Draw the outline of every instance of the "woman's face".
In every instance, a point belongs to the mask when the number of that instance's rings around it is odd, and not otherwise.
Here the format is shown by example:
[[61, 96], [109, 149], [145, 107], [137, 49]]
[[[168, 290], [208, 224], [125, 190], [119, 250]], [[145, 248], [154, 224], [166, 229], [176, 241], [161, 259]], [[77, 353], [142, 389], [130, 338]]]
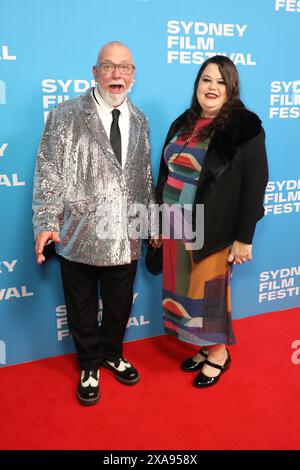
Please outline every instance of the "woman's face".
[[202, 109], [202, 117], [209, 117], [214, 118], [218, 114], [221, 109], [223, 105], [228, 99], [226, 87], [225, 83], [222, 77], [217, 64], [210, 63], [204, 70], [201, 76], [198, 84], [197, 93], [197, 98], [200, 105]]

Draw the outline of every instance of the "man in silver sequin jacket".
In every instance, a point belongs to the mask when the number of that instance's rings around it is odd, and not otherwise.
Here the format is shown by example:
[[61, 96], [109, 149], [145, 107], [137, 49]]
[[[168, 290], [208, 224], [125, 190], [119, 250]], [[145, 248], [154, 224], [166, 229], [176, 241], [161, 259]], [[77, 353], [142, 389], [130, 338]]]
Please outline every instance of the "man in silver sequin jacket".
[[[36, 243], [36, 257], [39, 264], [45, 261], [44, 246], [53, 241], [60, 261], [69, 327], [77, 350], [81, 376], [77, 389], [77, 398], [82, 405], [95, 404], [100, 398], [99, 377], [99, 367], [103, 366], [112, 371], [120, 382], [129, 385], [136, 383], [139, 379], [138, 371], [122, 356], [123, 337], [132, 306], [133, 286], [138, 259], [141, 253], [141, 237], [130, 236], [127, 229], [137, 216], [134, 210], [135, 205], [142, 205], [147, 209], [155, 202], [149, 151], [149, 135], [147, 121], [143, 113], [133, 105], [126, 96], [133, 83], [135, 69], [130, 50], [120, 42], [110, 42], [100, 50], [96, 64], [93, 68], [96, 86], [83, 96], [64, 102], [50, 112], [40, 144], [36, 166], [33, 201], [33, 220]], [[103, 310], [100, 328], [97, 320], [98, 306], [98, 283], [99, 279]], [[112, 112], [117, 109], [117, 119]]]

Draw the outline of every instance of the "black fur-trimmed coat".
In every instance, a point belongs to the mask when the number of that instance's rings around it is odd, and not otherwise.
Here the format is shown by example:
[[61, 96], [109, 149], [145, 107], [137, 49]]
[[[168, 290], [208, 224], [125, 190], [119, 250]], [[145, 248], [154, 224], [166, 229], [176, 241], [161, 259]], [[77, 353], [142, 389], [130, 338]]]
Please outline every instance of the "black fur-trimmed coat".
[[[195, 204], [204, 204], [204, 244], [202, 248], [193, 251], [193, 260], [198, 261], [229, 245], [235, 240], [251, 245], [257, 221], [264, 216], [263, 199], [268, 179], [268, 169], [265, 145], [265, 134], [258, 116], [246, 109], [239, 109], [223, 129], [216, 130], [210, 141], [198, 183], [194, 204], [193, 214], [195, 214]], [[186, 116], [186, 111], [174, 121], [169, 129], [162, 154], [158, 179], [156, 189], [156, 195], [159, 203], [163, 202], [162, 198], [163, 188], [168, 176], [168, 168], [164, 159], [164, 149], [174, 136], [180, 132]]]

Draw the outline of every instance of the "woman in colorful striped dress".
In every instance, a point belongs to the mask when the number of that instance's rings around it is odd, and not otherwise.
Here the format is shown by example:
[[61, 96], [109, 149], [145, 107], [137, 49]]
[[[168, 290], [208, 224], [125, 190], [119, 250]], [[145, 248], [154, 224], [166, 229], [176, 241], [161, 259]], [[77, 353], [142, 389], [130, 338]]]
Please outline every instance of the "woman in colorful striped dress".
[[[223, 56], [216, 56], [207, 60], [200, 69], [195, 81], [191, 107], [174, 121], [169, 130], [163, 150], [157, 187], [157, 199], [163, 206], [163, 301], [164, 323], [166, 331], [181, 340], [199, 347], [194, 356], [183, 361], [181, 367], [184, 372], [198, 371], [193, 383], [198, 388], [213, 386], [227, 369], [232, 361], [227, 346], [235, 343], [231, 317], [230, 298], [230, 281], [232, 264], [239, 264], [252, 259], [252, 244], [256, 223], [264, 215], [263, 198], [268, 178], [268, 171], [264, 140], [265, 135], [258, 116], [246, 109], [239, 96], [239, 81], [237, 69], [231, 60]], [[204, 208], [204, 217], [201, 216], [200, 205]]]

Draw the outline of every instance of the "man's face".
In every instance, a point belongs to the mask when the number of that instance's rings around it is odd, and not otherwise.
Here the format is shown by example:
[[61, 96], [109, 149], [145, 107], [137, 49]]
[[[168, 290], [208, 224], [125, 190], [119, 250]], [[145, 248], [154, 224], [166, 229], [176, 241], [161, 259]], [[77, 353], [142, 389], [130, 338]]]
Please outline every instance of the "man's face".
[[[97, 82], [99, 91], [103, 99], [110, 105], [116, 107], [120, 105], [125, 99], [134, 79], [134, 69], [132, 66], [128, 74], [123, 74], [119, 67], [114, 67], [109, 73], [105, 73], [107, 68], [105, 65], [101, 67], [93, 66], [93, 72], [96, 83]], [[130, 51], [127, 47], [117, 44], [113, 44], [104, 47], [101, 51], [98, 60], [98, 64], [110, 64], [117, 65], [126, 64], [133, 65], [133, 60]]]

